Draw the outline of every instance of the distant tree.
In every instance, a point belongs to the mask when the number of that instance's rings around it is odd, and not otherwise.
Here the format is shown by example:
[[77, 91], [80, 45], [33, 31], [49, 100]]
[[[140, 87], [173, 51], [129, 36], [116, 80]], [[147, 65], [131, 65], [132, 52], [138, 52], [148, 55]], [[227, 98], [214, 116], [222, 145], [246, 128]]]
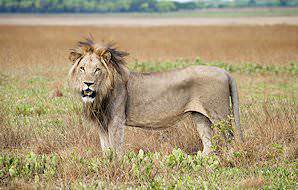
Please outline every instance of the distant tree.
[[255, 6], [256, 4], [256, 0], [249, 0], [248, 4], [251, 6]]
[[176, 10], [176, 7], [174, 3], [173, 2], [165, 1], [161, 1], [156, 3], [156, 8], [158, 12], [167, 12]]
[[282, 6], [286, 6], [288, 4], [288, 0], [279, 0], [280, 2], [281, 7]]
[[118, 12], [127, 12], [129, 10], [131, 2], [130, 0], [118, 0], [116, 4], [115, 2], [115, 11]]
[[149, 4], [146, 2], [143, 3], [139, 5], [139, 10], [145, 12], [149, 12], [150, 11]]
[[225, 0], [197, 0], [193, 1], [183, 2], [164, 0], [0, 0], [0, 12], [40, 12], [44, 13], [47, 12], [51, 13], [62, 12], [129, 12], [166, 12], [180, 10], [188, 10], [200, 8], [232, 7], [260, 6], [293, 6], [298, 5], [298, 0], [235, 0], [231, 1]]
[[204, 1], [200, 2], [185, 2], [183, 3], [179, 2], [175, 2], [175, 5], [177, 9], [191, 9], [202, 8], [202, 5], [204, 5]]
[[14, 0], [13, 1], [9, 0], [3, 0], [2, 3], [1, 8], [2, 6], [4, 10], [4, 8], [9, 12], [16, 12], [18, 9], [19, 2], [18, 2]]
[[32, 8], [33, 4], [31, 0], [22, 0], [24, 1], [20, 1], [19, 4], [19, 8], [26, 12], [30, 11]]

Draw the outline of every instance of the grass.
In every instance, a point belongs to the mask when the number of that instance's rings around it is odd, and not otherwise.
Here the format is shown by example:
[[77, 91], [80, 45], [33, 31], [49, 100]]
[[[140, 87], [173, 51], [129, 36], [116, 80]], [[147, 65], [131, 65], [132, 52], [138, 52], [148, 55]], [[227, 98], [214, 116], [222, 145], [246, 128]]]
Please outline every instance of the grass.
[[234, 73], [234, 72], [238, 73], [255, 74], [261, 73], [262, 74], [287, 74], [294, 75], [298, 74], [298, 66], [297, 62], [292, 62], [287, 65], [282, 66], [272, 65], [263, 65], [251, 63], [246, 63], [237, 65], [229, 64], [228, 64], [224, 62], [218, 62], [220, 61], [206, 63], [203, 61], [198, 57], [193, 61], [185, 60], [183, 59], [179, 59], [175, 61], [159, 62], [137, 62], [133, 64], [130, 65], [131, 69], [136, 71], [143, 72], [158, 72], [165, 71], [171, 69], [182, 68], [184, 67], [197, 65], [204, 66], [212, 66], [222, 68], [229, 72]]
[[[149, 29], [145, 34], [147, 42], [141, 42], [144, 49], [135, 50], [141, 58], [138, 62], [131, 60], [128, 66], [132, 70], [145, 72], [154, 71], [163, 71], [193, 65], [205, 65], [216, 66], [229, 70], [238, 82], [240, 99], [241, 122], [245, 136], [245, 142], [239, 142], [237, 136], [235, 141], [226, 142], [220, 137], [222, 132], [233, 127], [224, 122], [214, 125], [215, 134], [213, 140], [216, 154], [205, 158], [200, 157], [201, 144], [191, 119], [187, 118], [171, 128], [157, 131], [150, 131], [137, 128], [127, 128], [125, 132], [125, 154], [120, 156], [110, 152], [103, 154], [100, 149], [98, 129], [87, 123], [81, 116], [82, 107], [79, 99], [71, 94], [67, 86], [67, 73], [69, 66], [66, 62], [68, 44], [77, 34], [59, 38], [60, 29], [76, 32], [83, 28], [37, 27], [1, 27], [6, 30], [0, 30], [0, 61], [1, 65], [0, 78], [0, 187], [5, 188], [32, 188], [51, 189], [55, 188], [90, 189], [113, 188], [124, 189], [128, 188], [139, 189], [297, 189], [297, 132], [298, 98], [296, 46], [289, 40], [296, 37], [290, 37], [295, 28], [262, 28], [261, 32], [273, 30], [284, 30], [286, 36], [280, 39], [281, 44], [270, 41], [277, 60], [287, 57], [280, 65], [267, 60], [263, 63], [259, 57], [266, 57], [270, 52], [268, 48], [258, 54], [250, 55], [238, 54], [243, 60], [239, 62], [233, 56], [230, 61], [225, 61], [221, 55], [226, 55], [232, 49], [223, 49], [226, 53], [216, 56], [197, 58], [192, 61], [189, 57], [178, 59], [176, 58], [184, 54], [173, 47], [174, 52], [168, 52], [168, 46], [150, 47], [151, 34], [160, 37], [157, 30]], [[223, 33], [227, 47], [242, 47], [244, 51], [251, 51], [253, 44], [243, 47], [232, 39], [227, 33]], [[155, 49], [162, 52], [161, 57], [168, 55], [170, 61], [145, 59], [156, 53], [147, 50]], [[111, 33], [132, 49], [136, 46], [115, 33]], [[199, 29], [225, 32], [229, 31], [222, 28], [212, 28], [207, 27]], [[127, 29], [127, 35], [138, 34], [137, 29]], [[263, 49], [259, 42], [254, 45], [258, 50]], [[162, 37], [154, 44], [162, 44]], [[170, 30], [161, 27], [162, 33]], [[246, 38], [256, 39], [251, 35]], [[169, 35], [173, 37], [178, 33]], [[53, 30], [58, 35], [53, 35]], [[217, 36], [216, 39], [224, 39]]]
[[[175, 17], [211, 17], [209, 18], [225, 17], [229, 18], [230, 17], [264, 17], [285, 16], [294, 16], [298, 15], [298, 11], [296, 7], [292, 8], [242, 8], [238, 8], [214, 9], [193, 10], [191, 11], [183, 11], [164, 13], [136, 13], [122, 14], [120, 15], [139, 17]], [[110, 16], [119, 16], [119, 14], [107, 14]]]
[[[259, 73], [259, 66], [252, 70], [251, 66], [239, 65], [240, 70], [231, 70], [240, 84], [242, 123], [245, 133], [245, 144], [237, 141], [225, 142], [218, 136], [226, 124], [219, 124], [213, 129], [217, 132], [214, 139], [217, 155], [203, 158], [195, 151], [200, 150], [200, 143], [190, 120], [183, 121], [173, 128], [159, 131], [150, 131], [130, 128], [126, 130], [126, 147], [127, 153], [122, 157], [118, 157], [111, 152], [103, 156], [99, 147], [99, 139], [96, 128], [85, 123], [81, 115], [81, 107], [79, 101], [69, 93], [66, 82], [57, 86], [54, 76], [48, 77], [44, 76], [43, 72], [47, 73], [56, 69], [51, 68], [35, 69], [30, 71], [36, 75], [24, 76], [16, 72], [12, 76], [2, 71], [1, 76], [1, 121], [1, 131], [0, 135], [1, 143], [0, 170], [1, 185], [5, 187], [17, 188], [26, 184], [30, 187], [52, 188], [57, 187], [65, 188], [69, 187], [76, 188], [145, 188], [161, 189], [166, 188], [174, 189], [187, 188], [222, 188], [226, 189], [237, 188], [294, 189], [297, 177], [295, 167], [297, 157], [296, 134], [298, 104], [297, 97], [294, 93], [298, 89], [294, 78], [298, 74], [291, 69], [284, 68], [284, 72], [276, 72], [269, 69]], [[180, 62], [151, 63], [130, 65], [134, 70], [149, 71], [162, 71], [178, 67], [184, 67], [190, 63]], [[279, 93], [266, 95], [263, 90], [276, 88]], [[284, 82], [276, 80], [267, 85], [267, 76], [271, 81], [276, 77], [283, 78]], [[246, 77], [259, 79], [253, 83], [246, 81]], [[57, 89], [63, 95], [57, 96]], [[214, 63], [204, 63], [210, 66]]]

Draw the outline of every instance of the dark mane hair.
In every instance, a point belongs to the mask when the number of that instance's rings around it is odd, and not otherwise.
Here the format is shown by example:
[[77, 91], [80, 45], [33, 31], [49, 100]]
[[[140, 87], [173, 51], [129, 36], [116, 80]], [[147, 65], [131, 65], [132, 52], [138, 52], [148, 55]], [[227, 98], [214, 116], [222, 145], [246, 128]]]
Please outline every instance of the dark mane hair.
[[71, 51], [75, 53], [80, 54], [80, 56], [83, 56], [89, 53], [95, 53], [99, 56], [103, 55], [105, 52], [109, 52], [111, 54], [111, 58], [110, 62], [113, 64], [117, 65], [121, 64], [124, 65], [126, 64], [125, 57], [129, 55], [127, 52], [118, 50], [116, 46], [116, 43], [112, 42], [111, 42], [104, 44], [95, 43], [94, 39], [92, 37], [88, 37], [83, 41], [79, 41], [77, 42], [77, 46], [75, 49], [71, 49]]

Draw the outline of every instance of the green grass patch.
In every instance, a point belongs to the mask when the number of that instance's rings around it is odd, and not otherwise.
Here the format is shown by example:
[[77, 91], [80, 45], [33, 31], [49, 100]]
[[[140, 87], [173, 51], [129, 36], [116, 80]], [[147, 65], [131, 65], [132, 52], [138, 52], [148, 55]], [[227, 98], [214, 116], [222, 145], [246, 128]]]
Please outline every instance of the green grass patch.
[[169, 61], [163, 62], [135, 62], [134, 64], [130, 64], [129, 66], [132, 70], [142, 72], [157, 72], [164, 71], [172, 69], [181, 68], [189, 66], [197, 65], [204, 66], [212, 66], [222, 68], [229, 72], [235, 73], [256, 74], [260, 73], [277, 74], [294, 74], [292, 75], [298, 74], [298, 62], [292, 62], [287, 65], [280, 66], [276, 65], [263, 65], [252, 63], [230, 64], [226, 64], [228, 63], [217, 61], [219, 62], [210, 62], [206, 63], [204, 62], [199, 58], [197, 58], [194, 62], [186, 60], [177, 60], [173, 62]]
[[[241, 168], [237, 167], [222, 167], [219, 158], [215, 155], [207, 157], [202, 157], [199, 153], [194, 155], [189, 155], [178, 149], [174, 149], [171, 153], [166, 155], [158, 152], [145, 152], [141, 150], [137, 153], [129, 152], [119, 157], [110, 150], [103, 155], [93, 156], [80, 156], [75, 152], [70, 153], [67, 157], [60, 157], [56, 154], [46, 155], [38, 155], [32, 152], [22, 155], [10, 155], [8, 154], [0, 156], [0, 178], [12, 181], [21, 178], [26, 181], [34, 184], [38, 186], [55, 185], [54, 182], [66, 172], [68, 166], [74, 170], [79, 169], [81, 173], [74, 182], [69, 182], [69, 185], [74, 188], [89, 188], [93, 189], [98, 188], [119, 188], [158, 189], [197, 189], [209, 189], [218, 188], [223, 189], [244, 188], [248, 185], [248, 188], [261, 187], [265, 189], [290, 189], [295, 187], [296, 181], [296, 175], [293, 167], [294, 162], [288, 162], [284, 160], [278, 164], [252, 168], [246, 167]], [[245, 184], [245, 180], [257, 178], [262, 180], [261, 184]], [[89, 184], [85, 177], [93, 180]], [[237, 159], [236, 155], [233, 159]]]

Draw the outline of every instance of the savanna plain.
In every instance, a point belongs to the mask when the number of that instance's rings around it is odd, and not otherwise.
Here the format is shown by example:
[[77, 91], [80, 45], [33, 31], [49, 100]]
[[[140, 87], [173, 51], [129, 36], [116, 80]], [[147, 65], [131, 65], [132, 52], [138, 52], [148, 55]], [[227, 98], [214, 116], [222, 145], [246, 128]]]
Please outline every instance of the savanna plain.
[[[0, 25], [0, 187], [4, 189], [58, 188], [67, 189], [124, 189], [128, 188], [137, 189], [297, 189], [297, 157], [298, 73], [298, 26], [281, 25], [249, 26], [188, 26], [130, 27], [52, 26], [10, 26]], [[75, 46], [76, 42], [90, 34], [99, 42], [115, 41], [120, 49], [130, 52], [127, 60], [128, 66], [131, 70], [142, 72], [161, 71], [193, 65], [209, 65], [221, 67], [232, 73], [238, 83], [240, 103], [241, 122], [245, 138], [244, 142], [240, 141], [236, 132], [234, 141], [225, 141], [221, 134], [235, 127], [224, 122], [213, 125], [215, 133], [213, 138], [215, 155], [201, 157], [200, 152], [201, 148], [200, 141], [190, 118], [181, 121], [172, 128], [154, 131], [131, 128], [126, 128], [125, 145], [126, 153], [120, 156], [110, 151], [103, 154], [100, 148], [98, 129], [88, 124], [82, 116], [81, 102], [69, 90], [67, 84], [67, 74], [71, 64], [68, 60], [69, 49]]]

